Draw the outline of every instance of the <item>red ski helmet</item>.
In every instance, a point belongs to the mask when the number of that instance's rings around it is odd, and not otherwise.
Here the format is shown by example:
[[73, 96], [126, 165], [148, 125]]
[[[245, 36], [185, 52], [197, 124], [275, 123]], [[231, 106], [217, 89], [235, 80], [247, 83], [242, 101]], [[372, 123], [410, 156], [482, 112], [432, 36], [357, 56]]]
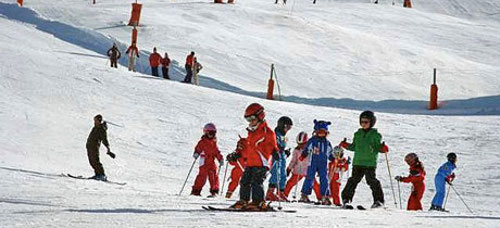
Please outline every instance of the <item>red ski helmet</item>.
[[418, 160], [418, 155], [414, 153], [408, 153], [405, 157], [405, 162], [409, 165], [411, 166], [415, 164]]
[[264, 120], [265, 116], [264, 107], [257, 103], [253, 103], [246, 107], [244, 117], [245, 119], [250, 122], [251, 120], [255, 118], [261, 121]]
[[216, 133], [217, 131], [216, 126], [212, 123], [209, 123], [205, 124], [205, 125], [203, 129], [203, 133], [205, 134], [209, 134], [211, 132]]
[[308, 140], [308, 134], [306, 132], [302, 131], [303, 132], [300, 132], [297, 136], [296, 140], [297, 144], [303, 144], [307, 142]]

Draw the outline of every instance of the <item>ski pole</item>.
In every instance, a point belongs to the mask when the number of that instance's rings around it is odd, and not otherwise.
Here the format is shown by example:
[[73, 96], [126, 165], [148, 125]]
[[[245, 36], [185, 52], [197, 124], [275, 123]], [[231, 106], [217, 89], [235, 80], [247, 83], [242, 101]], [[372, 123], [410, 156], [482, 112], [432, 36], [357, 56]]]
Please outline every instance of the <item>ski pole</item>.
[[187, 176], [183, 185], [178, 195], [180, 196], [186, 184], [192, 170], [194, 166], [196, 161], [197, 161], [197, 159], [196, 157], [193, 161], [193, 162]]
[[[395, 194], [392, 180], [392, 176], [390, 171], [390, 167], [388, 159], [387, 153], [384, 153], [386, 158], [386, 160], [388, 171], [391, 187], [394, 203], [396, 208], [397, 208], [397, 203]], [[385, 142], [382, 143], [385, 144]]]
[[221, 191], [222, 192], [224, 191], [224, 187], [226, 179], [227, 172], [228, 166], [229, 161], [226, 161], [226, 165], [223, 181]]
[[398, 182], [397, 180], [398, 186], [399, 199], [400, 209], [402, 210], [401, 194], [400, 184], [399, 180]]
[[451, 189], [450, 190], [451, 186], [452, 185], [449, 185], [446, 196], [443, 206], [443, 208], [446, 208], [447, 201], [448, 199], [449, 193]]
[[473, 214], [473, 212], [465, 202], [461, 196], [458, 192], [454, 187], [454, 186], [450, 184], [451, 187], [457, 195], [458, 197], [459, 195], [459, 197], [463, 203], [469, 211], [469, 212]]
[[277, 168], [277, 183], [278, 191], [277, 189], [278, 195], [278, 209], [281, 210], [282, 210], [281, 204], [281, 200], [283, 200], [280, 198], [281, 196], [280, 188], [281, 184], [281, 154], [278, 154], [278, 160], [276, 162], [278, 163]]

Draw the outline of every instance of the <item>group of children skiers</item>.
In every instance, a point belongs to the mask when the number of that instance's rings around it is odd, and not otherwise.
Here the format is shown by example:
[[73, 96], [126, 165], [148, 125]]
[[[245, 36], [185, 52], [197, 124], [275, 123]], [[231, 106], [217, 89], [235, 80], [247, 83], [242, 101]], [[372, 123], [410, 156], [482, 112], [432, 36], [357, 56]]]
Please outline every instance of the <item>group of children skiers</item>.
[[[157, 52], [157, 48], [155, 46], [153, 49], [153, 53], [150, 54], [149, 61], [151, 69], [152, 76], [160, 77], [159, 74], [159, 68], [161, 65], [162, 75], [164, 79], [170, 79], [169, 73], [169, 69], [171, 65], [171, 61], [166, 51], [163, 57]], [[198, 74], [203, 67], [198, 61], [193, 51], [186, 58], [185, 66], [186, 74], [185, 79], [182, 81], [188, 83], [193, 83], [199, 86], [199, 78]], [[131, 71], [136, 72], [135, 62], [136, 64], [136, 58], [139, 58], [139, 51], [136, 45], [135, 41], [127, 48], [126, 53], [129, 57], [128, 70]], [[117, 68], [117, 62], [121, 57], [121, 53], [117, 46], [115, 42], [112, 47], [106, 52], [109, 58], [111, 63], [111, 67]]]
[[[352, 208], [351, 204], [358, 183], [365, 177], [367, 183], [372, 191], [373, 201], [372, 208], [377, 208], [383, 206], [385, 202], [382, 187], [376, 176], [378, 153], [389, 153], [389, 148], [382, 140], [382, 136], [374, 127], [377, 119], [372, 111], [363, 111], [359, 118], [361, 128], [357, 130], [351, 143], [345, 139], [336, 146], [332, 146], [328, 139], [330, 122], [321, 120], [314, 120], [313, 132], [310, 138], [306, 132], [300, 132], [296, 138], [297, 146], [291, 151], [287, 147], [286, 133], [294, 126], [292, 120], [288, 117], [284, 116], [280, 118], [273, 132], [266, 122], [264, 109], [259, 103], [253, 103], [246, 108], [244, 117], [249, 123], [247, 129], [248, 137], [239, 139], [235, 151], [227, 155], [226, 159], [230, 165], [234, 166], [231, 172], [230, 182], [225, 197], [230, 199], [239, 183], [240, 187], [240, 199], [230, 207], [248, 210], [266, 210], [270, 208], [266, 201], [287, 201], [290, 193], [300, 180], [305, 178], [301, 191], [299, 202], [310, 203], [309, 195], [314, 191], [319, 204], [329, 205], [333, 204], [346, 208]], [[207, 178], [209, 179], [211, 198], [219, 193], [218, 173], [224, 162], [223, 156], [217, 146], [216, 137], [216, 126], [212, 123], [208, 123], [203, 130], [204, 134], [196, 147], [193, 155], [195, 159], [200, 159], [200, 170], [190, 194], [199, 196]], [[411, 170], [407, 177], [398, 176], [394, 177], [398, 181], [413, 184], [411, 195], [407, 205], [407, 210], [422, 210], [421, 200], [425, 190], [424, 180], [426, 175], [423, 164], [415, 153], [410, 153], [404, 157]], [[435, 177], [436, 192], [430, 210], [444, 211], [443, 204], [446, 183], [451, 183], [455, 177], [454, 172], [457, 155], [454, 152], [447, 155], [448, 161], [440, 167]], [[344, 149], [355, 152], [352, 164], [352, 173], [340, 194], [340, 189], [342, 177], [347, 174], [351, 161], [350, 157], [344, 157]], [[267, 191], [264, 195], [264, 183], [269, 170], [271, 174]], [[291, 161], [287, 168], [286, 159], [291, 155]], [[215, 158], [219, 161], [219, 167], [214, 163]], [[319, 183], [315, 179], [319, 176]]]

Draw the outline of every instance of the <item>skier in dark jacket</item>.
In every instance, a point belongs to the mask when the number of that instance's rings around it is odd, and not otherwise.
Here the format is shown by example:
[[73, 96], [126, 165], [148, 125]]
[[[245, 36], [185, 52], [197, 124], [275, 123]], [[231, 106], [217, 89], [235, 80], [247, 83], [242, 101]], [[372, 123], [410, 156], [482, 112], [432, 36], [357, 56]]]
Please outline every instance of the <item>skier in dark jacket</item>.
[[90, 165], [94, 170], [95, 174], [92, 178], [100, 180], [105, 180], [107, 179], [105, 175], [104, 170], [99, 158], [99, 149], [101, 142], [105, 145], [107, 149], [107, 153], [110, 157], [115, 158], [115, 154], [110, 151], [109, 143], [107, 139], [107, 135], [106, 130], [107, 130], [107, 126], [106, 122], [103, 122], [103, 117], [100, 115], [96, 115], [94, 118], [94, 126], [91, 131], [88, 137], [86, 145], [87, 153]]
[[113, 43], [113, 47], [112, 47], [107, 51], [107, 55], [109, 56], [111, 64], [111, 67], [113, 67], [117, 68], [117, 61], [121, 56], [121, 54], [116, 45], [116, 43]]

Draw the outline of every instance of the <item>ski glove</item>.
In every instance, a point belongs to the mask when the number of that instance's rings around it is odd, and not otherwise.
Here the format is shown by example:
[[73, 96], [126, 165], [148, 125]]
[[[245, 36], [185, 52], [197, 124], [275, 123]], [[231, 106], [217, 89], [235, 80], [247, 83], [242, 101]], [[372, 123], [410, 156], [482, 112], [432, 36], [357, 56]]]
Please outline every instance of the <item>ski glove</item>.
[[339, 143], [339, 146], [345, 149], [346, 148], [348, 148], [351, 144], [347, 142], [347, 140], [345, 137], [343, 141]]
[[116, 155], [110, 151], [108, 151], [107, 154], [108, 155], [112, 158], [115, 159]]
[[291, 153], [290, 149], [291, 150], [290, 148], [289, 148], [285, 150], [284, 151], [284, 152], [286, 156], [287, 159], [290, 155]]
[[455, 178], [455, 174], [453, 173], [450, 174], [450, 175], [446, 177], [446, 182], [451, 185], [451, 184]]
[[193, 156], [194, 159], [196, 159], [201, 155], [198, 153], [194, 153]]
[[226, 156], [226, 160], [230, 162], [236, 162], [238, 158], [239, 159], [241, 156], [241, 154], [233, 152], [234, 153], [231, 153]]
[[383, 153], [388, 153], [389, 152], [389, 148], [388, 147], [385, 143], [384, 141], [381, 146], [380, 152]]
[[402, 177], [400, 176], [396, 176], [395, 179], [397, 181], [402, 181]]

